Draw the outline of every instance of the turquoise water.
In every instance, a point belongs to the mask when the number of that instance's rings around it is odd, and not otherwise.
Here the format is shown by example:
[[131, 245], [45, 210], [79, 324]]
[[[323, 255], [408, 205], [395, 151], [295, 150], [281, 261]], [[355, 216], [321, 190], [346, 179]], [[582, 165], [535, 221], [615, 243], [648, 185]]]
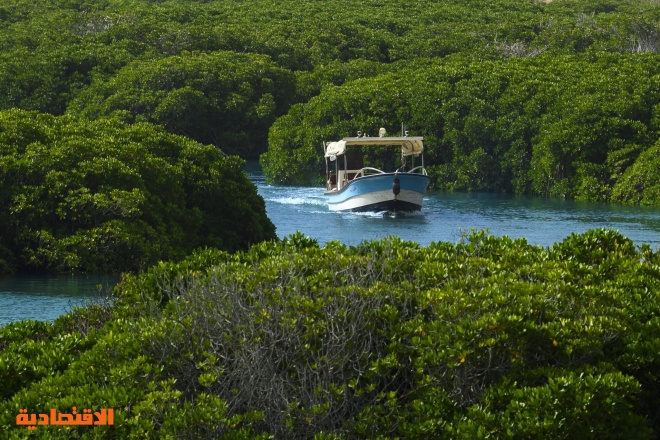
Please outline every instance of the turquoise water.
[[13, 321], [28, 319], [34, 320], [51, 321], [63, 314], [73, 309], [74, 306], [84, 306], [87, 302], [101, 299], [109, 289], [118, 282], [120, 276], [98, 275], [14, 275], [10, 276], [0, 277], [0, 326]]
[[656, 249], [660, 246], [660, 209], [628, 206], [619, 206], [562, 200], [479, 193], [429, 193], [424, 200], [424, 207], [420, 213], [400, 214], [394, 217], [379, 213], [337, 213], [328, 210], [322, 188], [268, 186], [256, 166], [248, 171], [266, 202], [267, 212], [277, 228], [277, 234], [281, 238], [297, 231], [316, 239], [322, 244], [332, 240], [337, 240], [350, 245], [358, 244], [362, 241], [379, 239], [392, 235], [425, 245], [435, 241], [457, 242], [463, 233], [483, 229], [489, 230], [493, 235], [525, 238], [531, 244], [550, 246], [573, 233], [581, 233], [594, 228], [606, 228], [618, 230], [638, 244], [647, 243]]
[[[318, 240], [321, 245], [334, 239], [353, 246], [363, 241], [379, 239], [392, 235], [425, 245], [435, 241], [457, 242], [463, 233], [475, 229], [487, 229], [496, 236], [523, 237], [531, 244], [549, 246], [573, 233], [580, 233], [593, 228], [608, 228], [619, 230], [637, 244], [648, 243], [655, 249], [660, 248], [660, 209], [610, 205], [491, 194], [474, 194], [430, 193], [425, 199], [421, 213], [393, 216], [376, 213], [347, 214], [328, 211], [322, 188], [273, 186], [266, 184], [258, 166], [253, 164], [246, 170], [265, 200], [268, 215], [276, 226], [280, 238], [298, 231]], [[69, 276], [19, 276], [0, 278], [0, 325], [23, 319], [52, 320], [76, 306], [99, 297], [99, 292], [116, 282], [119, 277]]]

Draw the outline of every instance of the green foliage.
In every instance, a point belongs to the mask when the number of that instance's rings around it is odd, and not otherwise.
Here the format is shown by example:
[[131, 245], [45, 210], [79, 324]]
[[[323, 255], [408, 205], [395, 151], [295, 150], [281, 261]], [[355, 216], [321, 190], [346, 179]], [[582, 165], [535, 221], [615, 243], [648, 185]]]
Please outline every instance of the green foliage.
[[214, 146], [204, 146], [145, 123], [129, 126], [114, 120], [80, 122], [70, 118], [15, 111], [0, 112], [0, 176], [5, 183], [0, 191], [0, 202], [6, 207], [0, 215], [3, 256], [6, 265], [20, 269], [53, 270], [77, 270], [115, 272], [144, 268], [162, 259], [180, 259], [196, 247], [212, 246], [231, 251], [245, 249], [252, 243], [275, 238], [274, 227], [266, 217], [264, 203], [242, 170], [243, 162], [236, 157], [225, 156]]
[[[568, 56], [577, 55], [590, 62], [603, 53], [631, 55], [635, 57], [656, 56], [660, 47], [658, 6], [653, 2], [613, 3], [609, 1], [523, 2], [512, 0], [487, 0], [476, 7], [472, 0], [403, 4], [398, 0], [368, 0], [355, 3], [278, 1], [225, 2], [171, 1], [64, 1], [42, 0], [38, 2], [13, 1], [0, 9], [0, 109], [19, 108], [58, 115], [69, 112], [94, 118], [112, 113], [127, 121], [147, 120], [204, 143], [214, 143], [228, 152], [251, 158], [265, 151], [268, 131], [274, 119], [286, 113], [294, 102], [305, 103], [327, 86], [372, 77], [425, 58], [441, 61], [458, 57], [462, 63], [474, 61], [479, 82], [486, 84], [491, 80], [478, 74], [493, 61], [517, 62], [541, 57], [541, 72], [550, 72]], [[569, 164], [539, 163], [541, 176], [525, 176], [530, 168], [530, 136], [535, 134], [542, 115], [535, 113], [531, 119], [518, 107], [536, 103], [533, 84], [520, 84], [514, 79], [510, 84], [519, 91], [509, 102], [522, 105], [499, 114], [491, 99], [497, 97], [497, 90], [486, 91], [472, 83], [462, 104], [471, 107], [462, 127], [448, 127], [447, 133], [458, 143], [454, 129], [465, 131], [466, 142], [486, 143], [476, 159], [500, 167], [468, 166], [475, 146], [438, 144], [438, 171], [452, 178], [446, 189], [491, 189], [584, 197], [606, 197], [602, 190], [588, 191], [596, 182], [581, 183], [559, 175], [572, 172], [583, 163]], [[442, 134], [442, 120], [434, 131], [423, 116], [438, 103], [432, 98], [417, 117], [399, 111], [387, 123], [397, 125], [403, 122], [423, 129], [426, 135]], [[566, 115], [576, 108], [586, 110], [589, 106], [566, 99], [559, 114]], [[563, 73], [558, 81], [584, 73], [585, 79], [599, 76], [571, 65], [572, 74]], [[590, 130], [576, 126], [582, 146], [589, 146]], [[510, 134], [516, 147], [506, 155], [497, 144], [505, 145]], [[605, 76], [625, 80], [629, 73], [624, 60], [620, 74]], [[608, 95], [603, 82], [593, 91], [599, 106], [599, 95]], [[620, 137], [606, 126], [600, 140]], [[615, 111], [624, 122], [614, 122], [619, 128], [634, 119]], [[416, 113], [416, 102], [408, 102], [408, 113]], [[552, 137], [561, 135], [561, 127], [551, 127]], [[596, 144], [596, 149], [619, 150], [611, 146]], [[563, 126], [579, 125], [581, 116]], [[481, 108], [473, 97], [488, 101]], [[576, 160], [563, 155], [553, 160]], [[454, 150], [462, 152], [450, 163]], [[597, 182], [611, 189], [613, 182]], [[651, 95], [645, 103], [658, 102]], [[513, 130], [495, 128], [503, 124]], [[475, 181], [473, 175], [488, 176]], [[308, 158], [301, 170], [307, 172]], [[548, 123], [558, 120], [551, 114]]]
[[268, 150], [261, 158], [270, 182], [316, 184], [321, 174], [322, 142], [383, 127], [396, 134], [401, 124], [426, 138], [426, 161], [436, 189], [485, 190], [657, 205], [658, 71], [660, 11], [656, 2], [594, 0], [538, 2], [503, 0], [403, 3], [393, 0], [351, 2], [33, 1], [15, 0], [0, 6], [0, 205], [0, 270], [150, 270], [124, 277], [114, 302], [79, 309], [52, 324], [25, 322], [0, 328], [0, 422], [10, 439], [29, 435], [14, 424], [18, 409], [70, 411], [70, 407], [115, 407], [115, 427], [39, 427], [33, 436], [44, 438], [429, 438], [542, 437], [653, 438], [658, 436], [659, 256], [647, 247], [639, 249], [617, 232], [599, 230], [571, 236], [549, 249], [475, 232], [456, 244], [435, 243], [425, 248], [393, 238], [349, 247], [333, 242], [323, 247], [299, 234], [278, 242], [258, 243], [276, 236], [259, 197], [243, 173], [241, 160], [170, 133], [180, 134], [246, 157]]
[[185, 53], [155, 61], [130, 63], [110, 79], [95, 82], [78, 96], [69, 106], [69, 112], [93, 120], [102, 117], [115, 116], [127, 122], [146, 121], [161, 125], [172, 133], [184, 135], [200, 142], [214, 144], [229, 154], [240, 154], [245, 157], [254, 156], [265, 143], [267, 130], [276, 117], [289, 107], [295, 88], [293, 75], [277, 66], [265, 56], [224, 52], [215, 52], [211, 54], [183, 52]]
[[432, 243], [427, 248], [392, 237], [349, 247], [333, 241], [323, 247], [298, 233], [279, 242], [265, 242], [234, 254], [211, 250], [197, 252], [179, 264], [163, 263], [140, 275], [125, 277], [116, 290], [113, 306], [85, 312], [81, 309], [50, 324], [27, 322], [0, 328], [0, 346], [3, 401], [0, 405], [0, 423], [13, 439], [23, 436], [23, 428], [14, 426], [19, 407], [33, 412], [78, 407], [114, 407], [115, 427], [37, 427], [37, 437], [128, 438], [136, 437], [195, 438], [620, 438], [657, 439], [658, 378], [660, 258], [646, 246], [640, 249], [616, 231], [595, 230], [569, 237], [549, 249], [528, 245], [524, 239], [496, 238], [484, 232], [466, 233], [458, 243]]
[[660, 184], [657, 177], [660, 172], [660, 145], [657, 144], [652, 147], [642, 152], [631, 166], [627, 168], [615, 186], [612, 192], [612, 200], [617, 202], [624, 203], [656, 206], [660, 204]]
[[589, 371], [577, 373], [559, 370], [552, 372], [546, 384], [530, 387], [521, 387], [514, 383], [507, 383], [485, 395], [482, 404], [470, 408], [467, 415], [458, 422], [457, 438], [483, 438], [490, 436], [501, 438], [542, 438], [547, 439], [580, 438], [618, 439], [627, 437], [648, 438], [650, 433], [643, 418], [635, 414], [631, 397], [639, 392], [639, 385], [634, 379], [617, 372], [607, 372], [607, 366], [600, 366], [595, 374]]
[[[397, 121], [406, 122], [409, 131], [426, 137], [426, 163], [435, 189], [497, 191], [601, 201], [622, 201], [624, 188], [630, 188], [631, 166], [640, 155], [640, 171], [653, 154], [639, 155], [654, 145], [658, 136], [655, 106], [660, 92], [654, 79], [659, 73], [657, 55], [604, 54], [558, 57], [544, 54], [531, 58], [514, 58], [493, 62], [471, 61], [459, 56], [393, 64], [390, 70], [375, 76], [346, 82], [339, 86], [326, 86], [319, 95], [306, 103], [292, 107], [288, 114], [274, 122], [269, 135], [269, 150], [261, 158], [268, 181], [289, 184], [306, 184], [323, 173], [321, 142], [353, 135], [358, 131], [375, 133], [381, 125], [391, 133], [398, 133]], [[633, 186], [649, 196], [644, 203], [655, 203], [651, 184], [637, 184]], [[620, 180], [621, 189], [612, 193]]]

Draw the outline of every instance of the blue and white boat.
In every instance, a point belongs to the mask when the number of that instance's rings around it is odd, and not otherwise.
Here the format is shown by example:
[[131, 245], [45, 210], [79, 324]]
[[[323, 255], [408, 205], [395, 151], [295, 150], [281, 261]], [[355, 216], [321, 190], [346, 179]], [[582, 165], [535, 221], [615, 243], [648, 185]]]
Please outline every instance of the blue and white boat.
[[[381, 128], [379, 137], [362, 136], [358, 131], [358, 137], [348, 137], [336, 142], [324, 143], [326, 166], [326, 193], [329, 210], [336, 211], [362, 212], [367, 211], [417, 211], [421, 210], [425, 194], [430, 180], [424, 167], [423, 152], [423, 137], [385, 137], [385, 130]], [[401, 166], [392, 172], [388, 172], [364, 165], [364, 149], [378, 146], [398, 147], [401, 155]], [[420, 158], [421, 162], [420, 166], [415, 166], [415, 158]]]

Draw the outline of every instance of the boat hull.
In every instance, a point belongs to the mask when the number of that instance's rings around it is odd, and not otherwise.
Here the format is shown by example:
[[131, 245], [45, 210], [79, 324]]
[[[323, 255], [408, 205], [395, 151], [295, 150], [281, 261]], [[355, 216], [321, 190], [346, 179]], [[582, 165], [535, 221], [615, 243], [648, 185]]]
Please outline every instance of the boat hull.
[[[429, 183], [428, 176], [420, 174], [398, 173], [384, 173], [359, 178], [352, 181], [339, 192], [326, 192], [329, 209], [333, 211], [352, 212], [405, 211], [409, 212], [421, 210], [425, 193]], [[400, 185], [399, 195], [395, 195], [393, 191], [393, 184], [395, 177], [399, 179]]]

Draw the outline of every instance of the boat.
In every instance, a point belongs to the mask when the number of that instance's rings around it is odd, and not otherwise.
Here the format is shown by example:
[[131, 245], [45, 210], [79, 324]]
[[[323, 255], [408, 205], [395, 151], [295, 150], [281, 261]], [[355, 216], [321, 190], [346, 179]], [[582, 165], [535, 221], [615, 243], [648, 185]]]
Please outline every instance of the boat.
[[[324, 153], [326, 165], [326, 189], [324, 194], [327, 198], [328, 207], [331, 211], [348, 212], [371, 212], [394, 211], [412, 212], [421, 210], [424, 197], [430, 180], [424, 167], [423, 150], [423, 137], [419, 136], [386, 137], [385, 129], [381, 128], [378, 137], [368, 137], [359, 132], [357, 137], [346, 137], [339, 141], [324, 143]], [[400, 151], [401, 160], [399, 168], [389, 172], [368, 166], [364, 166], [364, 150], [378, 146], [393, 147], [393, 153]], [[422, 164], [415, 166], [415, 158], [420, 158]]]

